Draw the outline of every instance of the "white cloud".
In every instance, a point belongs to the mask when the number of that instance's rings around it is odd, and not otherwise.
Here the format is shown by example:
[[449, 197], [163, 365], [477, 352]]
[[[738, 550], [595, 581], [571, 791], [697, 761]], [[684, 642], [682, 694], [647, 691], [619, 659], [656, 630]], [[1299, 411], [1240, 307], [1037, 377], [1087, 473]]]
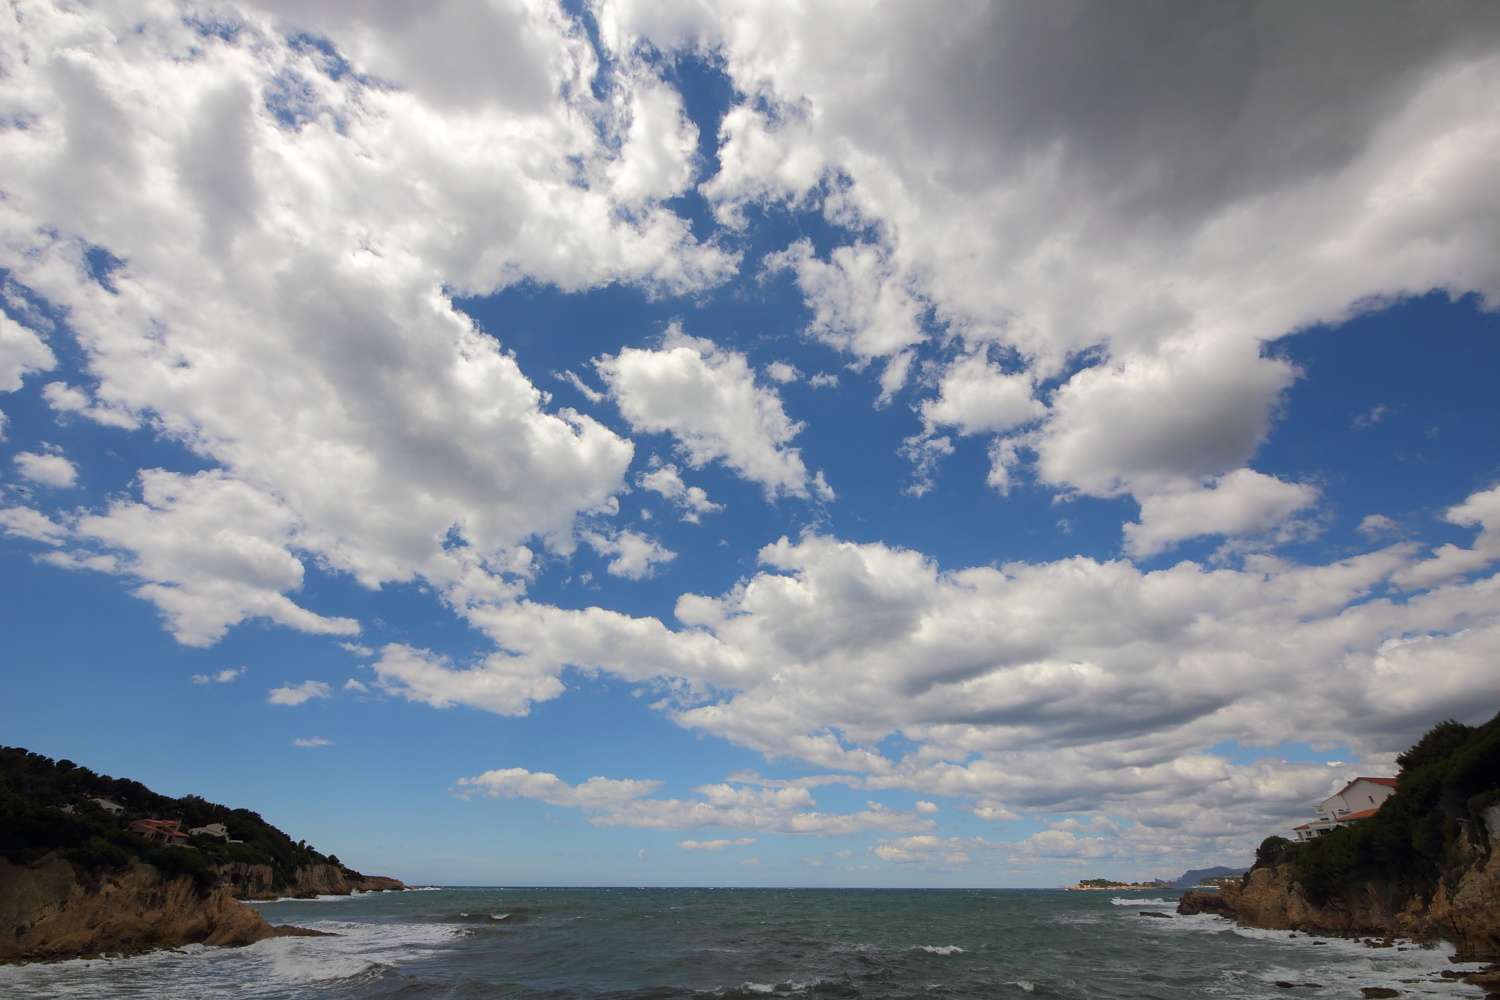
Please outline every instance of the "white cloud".
[[[583, 808], [594, 825], [658, 829], [693, 829], [713, 827], [764, 832], [830, 835], [856, 833], [868, 829], [914, 832], [930, 829], [934, 824], [911, 813], [876, 808], [851, 814], [821, 813], [806, 788], [754, 788], [721, 783], [695, 787], [696, 799], [646, 799], [662, 786], [660, 781], [620, 780], [595, 777], [578, 785], [569, 785], [551, 773], [509, 767], [458, 780], [458, 787], [497, 797], [526, 797], [553, 805]], [[755, 842], [751, 838], [705, 842], [683, 841], [678, 846], [690, 850], [719, 850]]]
[[925, 305], [911, 292], [910, 281], [899, 273], [879, 246], [861, 243], [835, 248], [826, 262], [816, 258], [810, 241], [804, 239], [765, 260], [768, 272], [791, 269], [814, 315], [807, 334], [866, 361], [878, 358], [891, 358], [883, 376], [881, 400], [886, 402], [904, 383], [909, 358], [904, 350], [926, 339], [920, 320]]
[[368, 686], [354, 678], [350, 678], [342, 685], [343, 689], [362, 693], [368, 693]]
[[768, 495], [808, 496], [810, 478], [797, 449], [787, 445], [802, 427], [786, 416], [776, 391], [756, 385], [753, 371], [742, 354], [718, 348], [707, 340], [689, 337], [673, 326], [659, 350], [628, 348], [616, 355], [600, 358], [595, 365], [625, 417], [637, 431], [671, 434], [694, 469], [719, 459], [740, 475], [763, 486]]
[[447, 657], [400, 644], [389, 644], [380, 650], [380, 657], [372, 666], [383, 690], [439, 709], [457, 704], [466, 704], [504, 715], [526, 715], [533, 702], [553, 699], [565, 690], [555, 670], [520, 657], [497, 653], [478, 666], [462, 670], [453, 670]]
[[755, 843], [755, 838], [724, 839], [723, 838], [710, 841], [703, 841], [685, 840], [677, 842], [676, 846], [683, 850], [694, 851], [722, 852], [732, 847], [740, 847]]
[[803, 378], [801, 371], [793, 364], [783, 361], [776, 361], [765, 366], [766, 375], [775, 382], [785, 384], [799, 381]]
[[[1396, 297], [1436, 289], [1500, 297], [1500, 246], [1490, 220], [1500, 201], [1490, 177], [1500, 132], [1489, 110], [1500, 96], [1500, 14], [1418, 5], [1361, 34], [1360, 45], [1341, 45], [1359, 6], [1138, 10], [1099, 2], [1070, 8], [1065, 18], [1043, 4], [991, 3], [928, 10], [897, 2], [868, 3], [854, 19], [837, 0], [730, 2], [671, 14], [639, 0], [607, 3], [605, 40], [626, 51], [642, 36], [664, 50], [695, 49], [719, 56], [740, 95], [721, 123], [720, 172], [700, 186], [723, 221], [743, 220], [751, 204], [815, 207], [852, 234], [821, 258], [799, 244], [778, 262], [795, 268], [819, 336], [864, 357], [895, 356], [928, 337], [915, 320], [928, 304], [943, 335], [1006, 348], [1037, 380], [1066, 377], [1030, 444], [1043, 482], [1088, 493], [1159, 492], [1231, 472], [1249, 460], [1293, 371], [1286, 363], [1260, 355], [1263, 343]], [[1096, 364], [1067, 377], [1089, 351]], [[939, 396], [933, 407], [965, 410]]]
[[698, 523], [703, 514], [722, 510], [724, 506], [711, 502], [702, 487], [686, 486], [676, 465], [668, 463], [641, 473], [636, 480], [641, 487], [657, 493], [676, 504], [682, 512], [681, 519], [690, 523]]
[[1054, 396], [1050, 419], [1032, 441], [1039, 455], [1039, 472], [1049, 482], [1103, 497], [1125, 492], [1151, 493], [1184, 488], [1204, 478], [1232, 471], [1249, 459], [1269, 428], [1274, 398], [1293, 378], [1292, 366], [1283, 361], [1261, 358], [1254, 344], [1240, 344], [1200, 336], [1116, 363], [1087, 368], [1071, 378]]
[[9, 535], [57, 546], [64, 542], [68, 534], [67, 529], [36, 510], [28, 507], [0, 507], [0, 529]]
[[1422, 589], [1449, 581], [1461, 575], [1483, 570], [1500, 559], [1500, 486], [1471, 495], [1464, 502], [1446, 510], [1443, 518], [1452, 524], [1481, 529], [1472, 548], [1465, 548], [1448, 543], [1436, 549], [1428, 559], [1405, 568], [1393, 575], [1393, 581], [1409, 589]]
[[56, 359], [49, 347], [34, 331], [17, 323], [4, 313], [0, 313], [0, 392], [12, 392], [21, 388], [24, 376], [32, 372], [50, 370], [56, 366]]
[[301, 588], [304, 566], [291, 549], [302, 525], [280, 498], [261, 492], [222, 472], [208, 471], [189, 476], [157, 469], [140, 473], [141, 503], [118, 499], [105, 513], [82, 516], [75, 527], [75, 537], [104, 546], [120, 556], [111, 569], [143, 581], [134, 593], [156, 604], [179, 641], [192, 645], [211, 645], [230, 627], [248, 617], [265, 617], [280, 624], [312, 633], [349, 635], [360, 630], [352, 619], [323, 617], [292, 602], [284, 593]]
[[888, 841], [883, 840], [870, 850], [872, 854], [883, 861], [905, 864], [924, 864], [943, 863], [949, 865], [964, 865], [971, 861], [972, 852], [989, 850], [998, 846], [981, 838], [953, 838], [943, 839], [930, 834], [904, 837]]
[[267, 701], [272, 704], [295, 706], [316, 698], [328, 698], [333, 695], [329, 685], [321, 681], [309, 680], [297, 685], [288, 684], [271, 690]]
[[622, 780], [593, 777], [578, 785], [569, 785], [554, 774], [546, 772], [532, 772], [522, 768], [507, 768], [488, 771], [474, 777], [459, 778], [457, 786], [494, 797], [518, 797], [535, 799], [551, 805], [596, 809], [616, 809], [660, 789], [661, 782], [653, 780]]
[[920, 814], [927, 815], [935, 814], [940, 811], [939, 807], [933, 802], [919, 800], [915, 805], [915, 811]]
[[1207, 486], [1178, 492], [1147, 495], [1141, 498], [1140, 522], [1124, 526], [1126, 552], [1139, 557], [1151, 556], [1180, 541], [1206, 535], [1242, 535], [1263, 533], [1285, 525], [1292, 515], [1316, 503], [1318, 491], [1311, 486], [1287, 482], [1246, 469], [1239, 469], [1210, 482]]
[[666, 549], [654, 540], [634, 531], [624, 529], [608, 534], [586, 530], [581, 533], [581, 537], [602, 556], [614, 556], [606, 567], [609, 574], [635, 580], [639, 580], [651, 575], [657, 565], [668, 562], [676, 557], [676, 553]]
[[1398, 536], [1402, 533], [1401, 525], [1390, 517], [1378, 514], [1371, 514], [1362, 519], [1356, 530], [1366, 537], [1372, 539], [1383, 537]]
[[220, 683], [230, 683], [245, 673], [246, 668], [242, 666], [235, 668], [226, 668], [215, 673], [206, 675], [196, 674], [191, 677], [194, 684]]
[[925, 421], [932, 425], [956, 426], [961, 434], [992, 433], [1003, 432], [1041, 417], [1046, 412], [1044, 406], [1033, 396], [1034, 388], [1031, 376], [1021, 373], [1007, 373], [987, 358], [982, 351], [960, 357], [944, 370], [940, 379], [938, 397], [921, 403], [920, 411]]
[[[659, 204], [690, 183], [695, 138], [674, 94], [648, 74], [622, 68], [607, 100], [593, 97], [594, 51], [566, 17], [547, 6], [320, 11], [272, 3], [280, 15], [240, 8], [232, 38], [197, 30], [192, 20], [144, 1], [68, 11], [28, 0], [7, 13], [11, 72], [2, 83], [7, 107], [29, 126], [0, 134], [8, 194], [0, 210], [0, 265], [27, 294], [64, 312], [85, 358], [90, 395], [61, 382], [47, 392], [54, 407], [125, 426], [141, 418], [217, 467], [208, 474], [268, 500], [294, 529], [298, 551], [369, 586], [422, 578], [458, 605], [509, 594], [527, 574], [531, 540], [571, 552], [576, 519], [622, 492], [632, 446], [589, 418], [549, 405], [498, 344], [452, 307], [451, 294], [482, 294], [529, 279], [571, 290], [620, 281], [667, 293], [702, 288], [730, 274], [735, 258], [693, 238], [685, 221]], [[234, 572], [220, 587], [210, 557], [144, 589], [184, 642], [209, 643], [249, 614], [323, 631], [331, 622], [296, 608], [283, 592], [301, 578], [285, 554], [265, 557], [288, 566], [248, 591]], [[136, 525], [111, 525], [137, 506], [123, 503], [87, 525], [115, 548], [115, 562], [75, 553], [72, 566], [148, 565], [161, 553], [134, 550]], [[54, 363], [38, 336], [6, 319], [0, 383]], [[327, 38], [350, 70], [292, 29], [303, 26]], [[98, 278], [85, 253], [97, 248], [117, 263]], [[287, 549], [282, 531], [256, 541]]]
[[75, 485], [77, 474], [77, 466], [63, 456], [55, 453], [41, 454], [23, 451], [14, 456], [14, 462], [22, 476], [33, 482], [55, 488], [67, 488]]
[[[1335, 732], [1361, 755], [1387, 754], [1442, 717], [1473, 719], [1492, 686], [1492, 648], [1500, 640], [1492, 609], [1498, 579], [1456, 580], [1404, 601], [1372, 598], [1373, 591], [1420, 562], [1411, 545], [1399, 545], [1318, 567], [1247, 554], [1243, 570], [1184, 563], [1145, 573], [1128, 563], [1075, 558], [1045, 564], [941, 570], [920, 553], [811, 535], [765, 547], [763, 570], [719, 597], [684, 595], [677, 604], [680, 629], [595, 608], [575, 612], [524, 603], [485, 611], [474, 619], [506, 652], [465, 671], [437, 666], [408, 697], [442, 696], [484, 706], [488, 690], [519, 691], [570, 666], [613, 673], [632, 681], [663, 677], [676, 683], [660, 707], [682, 724], [763, 753], [845, 773], [796, 783], [769, 783], [744, 775], [712, 799], [636, 800], [594, 820], [602, 825], [794, 830], [788, 815], [815, 812], [803, 794], [825, 781], [954, 798], [978, 819], [1008, 823], [1024, 813], [1103, 812], [1138, 824], [1144, 844], [1240, 851], [1304, 811], [1343, 770], [1273, 759], [1238, 765], [1205, 749], [1227, 741], [1269, 746]], [[1449, 513], [1459, 523], [1484, 524], [1494, 497], [1482, 492]], [[804, 829], [878, 828], [871, 816], [834, 821], [819, 813]], [[916, 744], [907, 756], [887, 759], [875, 747], [893, 733]]]
[[317, 737], [311, 738], [297, 738], [292, 741], [294, 746], [311, 748], [332, 745], [332, 741], [325, 738]]
[[62, 382], [51, 382], [44, 387], [43, 394], [49, 405], [58, 412], [81, 414], [100, 424], [126, 429], [136, 429], [141, 424], [138, 419], [122, 408], [94, 405], [86, 392]]

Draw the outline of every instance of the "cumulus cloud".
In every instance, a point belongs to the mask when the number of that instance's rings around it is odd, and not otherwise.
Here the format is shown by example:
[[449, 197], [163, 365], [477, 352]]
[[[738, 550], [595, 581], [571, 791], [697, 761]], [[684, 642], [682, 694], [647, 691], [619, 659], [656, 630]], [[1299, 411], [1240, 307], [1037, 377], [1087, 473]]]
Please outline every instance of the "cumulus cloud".
[[1396, 535], [1400, 535], [1402, 531], [1400, 524], [1391, 518], [1381, 514], [1371, 514], [1362, 519], [1355, 529], [1367, 538], [1374, 539]]
[[934, 862], [941, 862], [951, 865], [962, 865], [969, 862], [973, 852], [993, 849], [995, 845], [981, 838], [940, 838], [934, 835], [926, 834], [881, 841], [870, 850], [873, 855], [883, 861], [904, 864], [930, 864]]
[[1316, 503], [1319, 491], [1304, 484], [1290, 483], [1246, 469], [1240, 469], [1216, 479], [1203, 488], [1171, 493], [1147, 495], [1141, 499], [1140, 521], [1124, 527], [1126, 552], [1141, 557], [1153, 555], [1180, 541], [1206, 535], [1242, 535], [1263, 533], [1284, 525], [1292, 515]]
[[982, 351], [963, 356], [945, 368], [940, 378], [938, 398], [923, 402], [920, 407], [921, 416], [931, 425], [953, 425], [963, 434], [1003, 432], [1041, 417], [1046, 409], [1035, 397], [1032, 377], [1023, 373], [1007, 372], [991, 361]]
[[753, 372], [742, 353], [722, 349], [704, 339], [686, 336], [674, 325], [658, 350], [631, 348], [597, 360], [595, 365], [625, 417], [637, 431], [672, 434], [690, 465], [697, 468], [719, 459], [740, 475], [763, 486], [769, 496], [783, 494], [804, 497], [817, 485], [804, 466], [798, 449], [787, 446], [802, 427], [787, 416], [775, 390], [757, 385]]
[[332, 696], [331, 688], [326, 682], [309, 680], [297, 685], [287, 684], [271, 690], [267, 701], [272, 704], [296, 706], [313, 699], [328, 698]]
[[332, 741], [321, 737], [314, 737], [312, 738], [296, 738], [292, 741], [294, 745], [300, 747], [313, 748], [332, 745]]
[[55, 488], [66, 488], [74, 485], [77, 477], [77, 466], [62, 455], [53, 453], [40, 454], [22, 451], [14, 457], [14, 462], [20, 474], [27, 479], [38, 484]]
[[0, 508], [0, 529], [8, 535], [52, 545], [59, 545], [67, 538], [68, 530], [33, 508], [16, 506], [12, 507]]
[[863, 363], [878, 358], [890, 358], [881, 377], [881, 402], [887, 402], [904, 384], [910, 361], [906, 349], [926, 339], [920, 318], [925, 306], [912, 292], [909, 279], [898, 273], [880, 247], [862, 243], [835, 248], [826, 262], [816, 258], [810, 240], [799, 240], [783, 252], [766, 257], [767, 272], [791, 270], [814, 315], [807, 331], [810, 336], [853, 355]]
[[[913, 813], [873, 808], [850, 814], [817, 812], [816, 803], [806, 788], [754, 788], [721, 783], [697, 787], [695, 799], [647, 799], [662, 786], [660, 781], [620, 780], [595, 777], [578, 785], [569, 785], [551, 773], [509, 767], [458, 781], [461, 796], [472, 790], [494, 797], [526, 797], [553, 805], [583, 808], [594, 825], [660, 829], [693, 829], [711, 827], [767, 832], [829, 835], [857, 833], [867, 829], [917, 832], [934, 825]], [[721, 850], [754, 842], [753, 837], [702, 842], [685, 840], [677, 846], [690, 850]]]
[[635, 580], [639, 580], [652, 574], [654, 568], [675, 558], [676, 553], [666, 549], [657, 542], [640, 533], [628, 530], [620, 530], [608, 534], [592, 531], [583, 531], [580, 536], [602, 556], [613, 557], [606, 567], [609, 574]]
[[689, 486], [684, 482], [676, 465], [667, 463], [641, 473], [636, 480], [642, 488], [658, 493], [680, 508], [682, 520], [698, 524], [703, 514], [722, 510], [724, 506], [712, 502], [701, 487]]
[[703, 841], [685, 840], [677, 842], [676, 846], [683, 850], [694, 851], [722, 852], [732, 847], [746, 846], [756, 842], [755, 838], [739, 838], [732, 840], [723, 838], [710, 841]]
[[765, 366], [766, 376], [776, 382], [784, 384], [799, 381], [803, 377], [801, 371], [793, 364], [783, 361], [777, 361]]
[[460, 789], [468, 789], [493, 797], [518, 797], [535, 799], [551, 805], [598, 809], [615, 809], [661, 788], [661, 782], [653, 780], [622, 780], [593, 777], [578, 785], [569, 785], [556, 775], [548, 772], [532, 772], [522, 768], [508, 768], [488, 771], [474, 777], [459, 778], [457, 784]]
[[[793, 269], [814, 318], [811, 333], [863, 357], [898, 357], [938, 333], [1013, 351], [1026, 375], [1065, 379], [1027, 444], [1043, 482], [1090, 493], [1159, 492], [1234, 471], [1248, 461], [1293, 370], [1260, 352], [1263, 344], [1319, 321], [1337, 321], [1384, 298], [1432, 289], [1475, 290], [1492, 302], [1500, 289], [1494, 229], [1486, 223], [1500, 198], [1488, 183], [1497, 131], [1487, 110], [1500, 90], [1500, 14], [1482, 4], [1398, 4], [1373, 23], [1358, 4], [1141, 10], [1094, 2], [1058, 11], [1018, 2], [947, 8], [939, 16], [897, 2], [871, 3], [854, 23], [838, 2], [724, 3], [689, 15], [664, 13], [636, 0], [609, 3], [605, 39], [625, 51], [641, 36], [663, 49], [708, 49], [720, 57], [742, 98], [721, 122], [720, 171], [700, 187], [730, 224], [756, 204], [818, 207], [851, 235], [821, 256], [799, 243], [772, 263]], [[1004, 383], [966, 388], [956, 380], [929, 403], [935, 419], [999, 423], [1039, 415], [1013, 406]], [[1363, 27], [1359, 46], [1341, 44], [1356, 19]], [[1091, 351], [1095, 364], [1069, 373]]]
[[[680, 629], [595, 608], [577, 612], [526, 604], [490, 611], [481, 624], [508, 653], [467, 671], [439, 669], [425, 684], [478, 705], [463, 692], [557, 676], [567, 665], [608, 671], [630, 679], [677, 678], [686, 686], [661, 707], [680, 723], [764, 753], [843, 773], [796, 782], [757, 782], [761, 789], [725, 786], [703, 800], [639, 800], [597, 819], [602, 825], [719, 826], [749, 830], [797, 830], [786, 813], [814, 811], [804, 793], [825, 781], [954, 797], [976, 818], [1007, 823], [1028, 812], [1112, 811], [1141, 826], [1140, 843], [1244, 850], [1256, 832], [1299, 816], [1343, 769], [1271, 759], [1238, 765], [1204, 749], [1227, 740], [1265, 746], [1335, 731], [1362, 754], [1390, 753], [1418, 727], [1449, 716], [1471, 718], [1491, 687], [1491, 648], [1500, 632], [1490, 613], [1496, 578], [1457, 579], [1401, 602], [1371, 595], [1409, 567], [1427, 565], [1405, 544], [1319, 566], [1248, 555], [1245, 570], [1185, 563], [1154, 571], [1079, 557], [1046, 564], [942, 569], [919, 553], [811, 535], [764, 548], [764, 569], [721, 596], [684, 595], [677, 604]], [[1493, 497], [1483, 492], [1449, 513], [1456, 522], [1484, 525]], [[888, 759], [875, 747], [893, 733], [918, 745], [909, 755]], [[847, 828], [819, 816], [804, 828]], [[1461, 556], [1439, 554], [1446, 572]]]
[[[577, 518], [620, 493], [632, 446], [587, 417], [548, 405], [506, 352], [452, 306], [451, 294], [483, 294], [528, 278], [574, 290], [621, 280], [673, 292], [709, 286], [730, 273], [734, 257], [694, 239], [684, 221], [659, 203], [690, 184], [696, 137], [670, 87], [622, 63], [610, 100], [593, 96], [594, 50], [558, 10], [525, 4], [416, 11], [238, 9], [227, 32], [144, 2], [66, 12], [40, 2], [7, 10], [7, 107], [29, 126], [0, 135], [8, 195], [0, 209], [0, 265], [29, 297], [61, 309], [87, 360], [88, 393], [60, 382], [47, 393], [55, 408], [126, 426], [141, 421], [198, 452], [225, 489], [263, 497], [283, 524], [236, 545], [265, 548], [252, 586], [238, 569], [209, 586], [222, 545], [190, 567], [191, 552], [142, 588], [183, 642], [205, 643], [254, 614], [313, 631], [352, 631], [352, 623], [311, 615], [284, 596], [300, 579], [286, 530], [294, 526], [297, 550], [369, 586], [424, 578], [459, 604], [504, 592], [525, 576], [528, 539], [570, 552]], [[160, 546], [136, 549], [144, 523], [183, 515], [124, 502], [84, 524], [115, 558], [75, 552], [71, 565], [144, 571], [161, 560]], [[55, 359], [36, 333], [7, 318], [0, 326], [0, 384], [13, 389], [25, 372], [51, 369]], [[60, 482], [60, 459], [43, 474]]]
[[1448, 543], [1438, 548], [1425, 560], [1404, 568], [1392, 576], [1393, 580], [1404, 587], [1418, 589], [1434, 586], [1464, 574], [1482, 570], [1500, 560], [1500, 486], [1471, 495], [1463, 502], [1445, 511], [1444, 520], [1463, 527], [1478, 527], [1480, 531], [1473, 545], [1467, 548]]
[[234, 668], [226, 668], [212, 674], [196, 674], [191, 677], [194, 684], [225, 683], [232, 682], [245, 673], [246, 668], [242, 666]]
[[437, 708], [466, 704], [504, 715], [526, 715], [532, 703], [557, 697], [565, 689], [557, 676], [560, 670], [519, 657], [497, 652], [480, 665], [464, 669], [454, 669], [448, 657], [402, 644], [389, 644], [380, 650], [380, 658], [371, 665], [383, 690]]
[[16, 322], [4, 313], [0, 313], [0, 392], [12, 392], [21, 388], [24, 376], [32, 372], [50, 370], [56, 366], [56, 359], [51, 350], [36, 332]]
[[111, 569], [142, 581], [135, 594], [155, 604], [180, 642], [203, 647], [218, 640], [228, 627], [250, 617], [262, 617], [306, 632], [347, 635], [359, 632], [359, 623], [347, 618], [321, 616], [294, 603], [285, 594], [301, 587], [305, 566], [290, 549], [301, 525], [294, 512], [278, 497], [262, 492], [223, 472], [209, 471], [188, 475], [156, 469], [140, 473], [141, 502], [117, 499], [104, 513], [81, 516], [74, 529], [75, 536], [119, 555]]

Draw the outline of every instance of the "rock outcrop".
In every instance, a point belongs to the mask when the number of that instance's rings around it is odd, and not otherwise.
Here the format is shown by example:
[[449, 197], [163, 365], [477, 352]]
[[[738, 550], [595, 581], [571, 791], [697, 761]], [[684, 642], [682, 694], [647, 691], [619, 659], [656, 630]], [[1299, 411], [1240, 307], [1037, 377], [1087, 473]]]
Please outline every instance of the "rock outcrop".
[[155, 867], [137, 862], [81, 880], [71, 864], [54, 854], [29, 867], [0, 861], [0, 962], [64, 959], [102, 954], [130, 954], [191, 943], [243, 946], [268, 937], [289, 934], [319, 934], [302, 928], [275, 928], [232, 896], [229, 887], [220, 885], [200, 894], [191, 876], [166, 877]]
[[1371, 879], [1320, 904], [1311, 900], [1288, 864], [1254, 868], [1243, 883], [1225, 883], [1219, 892], [1187, 891], [1179, 902], [1179, 914], [1215, 913], [1236, 919], [1242, 926], [1348, 937], [1405, 937], [1420, 941], [1448, 940], [1455, 946], [1458, 960], [1500, 962], [1500, 807], [1491, 807], [1481, 815], [1489, 841], [1485, 850], [1463, 841], [1449, 859], [1448, 867], [1431, 896], [1406, 898], [1393, 886]]
[[321, 895], [346, 895], [357, 892], [404, 890], [407, 886], [395, 879], [379, 876], [364, 876], [331, 864], [312, 865], [297, 869], [294, 879], [277, 886], [272, 867], [264, 864], [231, 864], [216, 867], [222, 884], [228, 886], [234, 897], [241, 900], [264, 901], [287, 897], [312, 898]]

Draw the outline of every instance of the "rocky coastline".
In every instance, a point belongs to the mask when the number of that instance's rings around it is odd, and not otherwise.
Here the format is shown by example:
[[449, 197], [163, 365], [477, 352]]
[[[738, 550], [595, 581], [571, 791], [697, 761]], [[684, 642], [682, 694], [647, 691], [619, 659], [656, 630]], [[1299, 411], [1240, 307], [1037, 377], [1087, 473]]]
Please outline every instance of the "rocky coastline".
[[242, 946], [276, 936], [323, 936], [323, 932], [296, 927], [272, 925], [242, 900], [267, 900], [290, 896], [347, 895], [353, 892], [401, 890], [406, 886], [393, 878], [360, 876], [327, 864], [300, 869], [291, 884], [274, 887], [270, 865], [229, 865], [219, 872], [219, 882], [206, 889], [191, 875], [168, 876], [152, 865], [134, 861], [114, 869], [84, 874], [56, 853], [25, 866], [0, 858], [0, 926], [10, 931], [0, 935], [0, 964], [136, 954], [195, 943], [220, 946]]
[[1180, 899], [1178, 914], [1214, 913], [1254, 928], [1295, 931], [1322, 936], [1385, 940], [1400, 937], [1423, 943], [1447, 941], [1456, 948], [1456, 961], [1500, 963], [1500, 805], [1485, 809], [1480, 817], [1488, 843], [1478, 846], [1466, 838], [1459, 841], [1432, 893], [1407, 898], [1381, 879], [1367, 879], [1319, 904], [1297, 880], [1290, 863], [1256, 867], [1241, 882], [1227, 881], [1218, 892], [1187, 891]]

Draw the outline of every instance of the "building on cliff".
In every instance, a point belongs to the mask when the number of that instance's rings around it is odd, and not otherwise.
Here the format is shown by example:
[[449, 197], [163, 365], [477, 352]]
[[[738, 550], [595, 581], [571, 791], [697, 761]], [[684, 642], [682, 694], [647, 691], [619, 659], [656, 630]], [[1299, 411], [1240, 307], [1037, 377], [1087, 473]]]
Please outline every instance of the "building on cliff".
[[1337, 793], [1317, 805], [1315, 810], [1317, 818], [1313, 821], [1294, 828], [1294, 836], [1297, 841], [1307, 841], [1317, 838], [1332, 829], [1349, 825], [1374, 815], [1386, 799], [1395, 791], [1398, 779], [1387, 777], [1356, 777]]
[[169, 846], [188, 846], [189, 835], [181, 831], [181, 824], [179, 820], [141, 819], [132, 822], [129, 826], [129, 831]]

